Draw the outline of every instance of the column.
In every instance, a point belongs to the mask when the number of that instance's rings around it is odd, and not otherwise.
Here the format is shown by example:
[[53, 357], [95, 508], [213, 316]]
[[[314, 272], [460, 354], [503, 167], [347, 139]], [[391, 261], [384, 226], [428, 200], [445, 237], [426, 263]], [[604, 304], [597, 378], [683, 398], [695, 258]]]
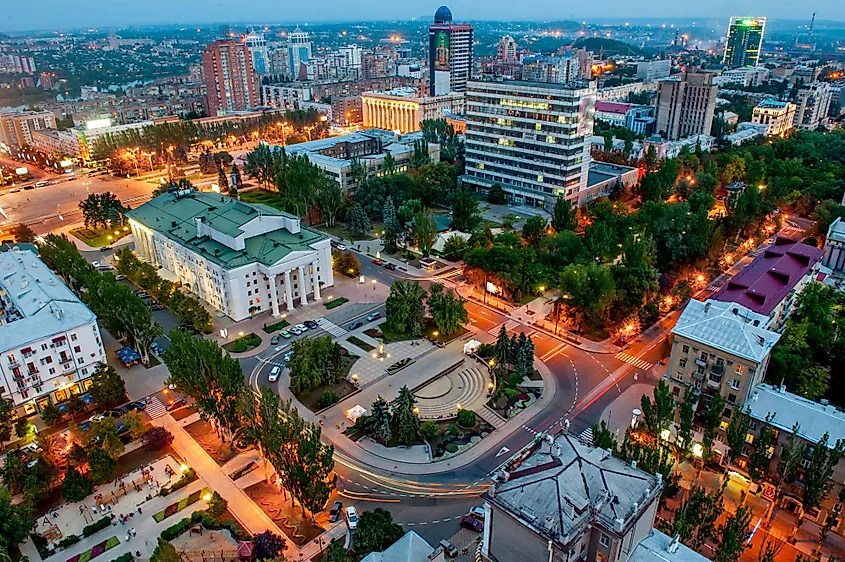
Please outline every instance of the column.
[[285, 294], [286, 298], [286, 303], [288, 311], [294, 310], [294, 306], [293, 301], [291, 287], [290, 271], [285, 271], [284, 274]]
[[298, 266], [298, 277], [301, 305], [307, 305], [307, 300], [305, 286], [305, 281], [304, 266]]
[[278, 299], [277, 280], [277, 275], [273, 275], [269, 277], [270, 281], [271, 288], [272, 308], [272, 317], [278, 318], [280, 314]]
[[318, 271], [317, 270], [317, 262], [312, 262], [310, 266], [312, 274], [312, 283], [314, 296], [315, 300], [321, 300]]

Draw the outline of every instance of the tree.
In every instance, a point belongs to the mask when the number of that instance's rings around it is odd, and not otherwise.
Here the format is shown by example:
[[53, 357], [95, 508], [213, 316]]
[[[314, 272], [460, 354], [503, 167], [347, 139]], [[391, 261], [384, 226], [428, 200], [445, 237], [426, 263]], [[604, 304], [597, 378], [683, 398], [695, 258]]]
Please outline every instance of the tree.
[[577, 208], [574, 208], [569, 200], [559, 196], [555, 202], [551, 222], [552, 226], [556, 232], [573, 231], [577, 228]]
[[730, 462], [740, 455], [745, 442], [751, 422], [750, 409], [746, 408], [745, 412], [734, 411], [726, 431], [726, 443], [729, 449], [725, 456], [724, 462], [726, 472], [729, 468]]
[[737, 509], [735, 513], [728, 517], [724, 523], [717, 530], [718, 546], [713, 558], [713, 562], [737, 562], [748, 546], [748, 540], [751, 535], [751, 522], [753, 514], [752, 509], [747, 505], [743, 503]]
[[230, 184], [232, 188], [239, 191], [243, 186], [243, 182], [242, 178], [241, 173], [236, 163], [233, 162], [232, 165], [229, 176], [230, 178]]
[[783, 548], [785, 543], [771, 535], [761, 543], [758, 555], [758, 562], [776, 562], [778, 556]]
[[428, 257], [436, 239], [437, 235], [437, 226], [432, 213], [428, 209], [424, 209], [414, 217], [413, 224], [413, 235], [417, 245], [424, 257]]
[[33, 513], [30, 507], [24, 504], [13, 504], [11, 495], [8, 489], [4, 487], [0, 489], [0, 546], [8, 552], [14, 549], [27, 538], [34, 524]]
[[154, 451], [163, 449], [171, 444], [174, 438], [171, 432], [162, 427], [152, 427], [143, 434], [142, 441], [146, 448]]
[[332, 252], [333, 262], [333, 266], [336, 271], [348, 277], [355, 278], [360, 274], [360, 264], [357, 258], [350, 252]]
[[490, 188], [487, 193], [487, 199], [490, 204], [496, 204], [503, 205], [507, 203], [507, 196], [502, 186], [498, 183], [494, 183]]
[[88, 463], [88, 453], [87, 449], [82, 447], [79, 443], [73, 442], [67, 456], [68, 466], [75, 467], [82, 467]]
[[359, 238], [365, 236], [371, 228], [371, 225], [369, 219], [360, 204], [356, 202], [347, 213], [346, 218], [346, 222], [347, 230], [354, 236]]
[[385, 313], [386, 321], [391, 330], [405, 334], [420, 335], [424, 317], [424, 306], [426, 291], [417, 281], [400, 280], [395, 281], [390, 288], [390, 293], [385, 304]]
[[397, 398], [391, 403], [391, 413], [392, 419], [397, 427], [397, 436], [401, 442], [407, 445], [412, 445], [416, 438], [419, 427], [419, 419], [415, 411], [416, 399], [406, 385], [400, 388]]
[[677, 435], [677, 444], [679, 451], [681, 460], [683, 460], [690, 454], [694, 432], [694, 408], [699, 398], [697, 392], [691, 388], [686, 388], [684, 395], [684, 400], [681, 406], [679, 420], [679, 425]]
[[57, 406], [51, 403], [47, 403], [42, 408], [41, 414], [42, 420], [49, 427], [58, 423], [62, 420], [64, 416]]
[[286, 542], [284, 538], [268, 530], [258, 534], [253, 537], [254, 551], [256, 560], [261, 560], [274, 559], [280, 556], [287, 547]]
[[28, 225], [22, 224], [18, 224], [9, 229], [9, 233], [16, 242], [21, 243], [31, 243], [35, 241], [36, 235], [32, 229]]
[[303, 509], [311, 512], [313, 524], [316, 513], [320, 511], [329, 499], [331, 488], [328, 478], [334, 467], [333, 454], [335, 449], [330, 445], [324, 445], [321, 441], [321, 428], [316, 424], [304, 424], [304, 429], [295, 436], [297, 463], [287, 466], [289, 476], [293, 484], [292, 490], [297, 496]]
[[477, 415], [473, 410], [462, 409], [457, 412], [457, 422], [459, 426], [467, 429], [471, 428], [475, 426], [477, 422]]
[[714, 490], [711, 494], [697, 484], [692, 486], [687, 497], [676, 512], [673, 524], [673, 534], [677, 534], [681, 542], [695, 550], [699, 550], [707, 540], [713, 540], [716, 536], [716, 522], [724, 511], [722, 499], [722, 489]]
[[180, 562], [181, 558], [175, 547], [170, 543], [159, 537], [156, 548], [154, 550], [151, 557], [151, 562]]
[[285, 423], [280, 414], [280, 400], [278, 395], [266, 386], [262, 386], [259, 399], [250, 388], [244, 389], [239, 405], [240, 419], [242, 420], [241, 431], [251, 442], [255, 443], [264, 462], [265, 476], [265, 481], [270, 483], [270, 474], [269, 465], [279, 461], [275, 451], [280, 451], [286, 438]]
[[105, 451], [116, 460], [124, 453], [125, 447], [120, 438], [115, 420], [111, 418], [104, 418], [93, 422], [90, 432], [91, 436], [90, 443], [95, 443], [97, 446]]
[[218, 185], [221, 193], [231, 193], [232, 189], [236, 194], [237, 190], [235, 187], [230, 189], [228, 177], [225, 172], [221, 165], [218, 169]]
[[494, 367], [498, 369], [501, 373], [506, 373], [510, 358], [510, 352], [511, 346], [504, 323], [500, 328], [495, 346], [494, 355]]
[[387, 402], [379, 395], [371, 407], [371, 412], [368, 418], [368, 422], [369, 430], [382, 444], [386, 444], [392, 438], [391, 423], [392, 419]]
[[335, 225], [336, 217], [339, 211], [343, 208], [344, 200], [344, 193], [342, 187], [333, 179], [320, 170], [320, 174], [316, 180], [316, 205], [320, 212], [321, 218], [325, 221], [327, 226], [332, 227]]
[[140, 439], [147, 431], [147, 426], [143, 414], [137, 411], [131, 411], [124, 415], [122, 419], [122, 422], [126, 428], [133, 440], [136, 439]]
[[444, 291], [443, 285], [433, 282], [430, 286], [430, 295], [427, 302], [428, 308], [431, 315], [440, 332], [446, 336], [448, 336], [458, 331], [469, 320], [465, 305], [465, 301], [461, 298], [456, 298], [452, 290]]
[[653, 392], [653, 400], [643, 394], [641, 400], [641, 407], [643, 418], [643, 422], [647, 432], [654, 438], [659, 438], [663, 430], [667, 429], [672, 420], [674, 411], [674, 401], [668, 384], [662, 379], [655, 388]]
[[93, 486], [90, 480], [75, 467], [71, 467], [66, 470], [62, 485], [62, 496], [65, 501], [73, 503], [81, 501], [93, 493]]
[[383, 220], [385, 250], [389, 253], [395, 253], [403, 230], [397, 216], [393, 198], [389, 195], [385, 202], [382, 214]]
[[713, 396], [712, 401], [704, 416], [703, 438], [702, 440], [703, 450], [702, 459], [706, 462], [711, 458], [712, 452], [712, 446], [721, 422], [726, 402], [725, 398], [720, 393]]
[[364, 557], [373, 552], [381, 552], [397, 541], [404, 534], [401, 526], [393, 522], [391, 513], [381, 508], [377, 508], [372, 511], [365, 511], [360, 514], [357, 528], [352, 540], [352, 547], [358, 557]]
[[291, 391], [298, 395], [312, 390], [321, 384], [334, 384], [344, 375], [340, 358], [341, 349], [339, 345], [333, 342], [330, 336], [316, 338], [296, 340], [293, 344], [291, 349], [293, 356], [288, 364], [290, 371], [290, 385]]
[[593, 446], [610, 451], [611, 453], [615, 453], [617, 445], [612, 432], [609, 429], [605, 421], [601, 420], [600, 425], [593, 424], [592, 429], [592, 436]]
[[[0, 398], [0, 445], [5, 442], [10, 440], [11, 438], [13, 426], [15, 426], [14, 417], [14, 404], [12, 400], [8, 398]], [[26, 432], [17, 431], [17, 427], [15, 427], [18, 437], [23, 437]]]
[[797, 421], [793, 426], [781, 450], [777, 468], [776, 479], [775, 502], [770, 503], [768, 515], [770, 520], [773, 514], [774, 508], [781, 500], [781, 492], [784, 484], [790, 484], [795, 480], [797, 469], [805, 455], [806, 447], [799, 436], [800, 426]]
[[439, 430], [437, 424], [432, 420], [427, 420], [421, 424], [419, 431], [420, 437], [429, 444], [439, 434]]
[[93, 482], [98, 484], [108, 481], [113, 477], [113, 473], [117, 465], [117, 461], [107, 452], [101, 447], [95, 447], [90, 450], [88, 458], [88, 462], [90, 470], [90, 476]]
[[774, 418], [775, 414], [770, 412], [767, 416], [765, 421], [760, 429], [759, 436], [754, 443], [754, 450], [749, 458], [748, 471], [750, 476], [753, 481], [758, 482], [765, 479], [769, 473], [771, 461], [771, 450], [775, 443], [776, 435], [771, 423]]
[[453, 194], [451, 223], [452, 229], [464, 232], [472, 232], [480, 222], [481, 218], [479, 211], [477, 200], [468, 186], [461, 186]]
[[797, 378], [797, 383], [795, 389], [796, 393], [812, 401], [816, 401], [825, 395], [830, 385], [831, 373], [829, 367], [818, 365], [813, 365], [801, 370]]
[[615, 286], [609, 268], [593, 263], [586, 265], [573, 264], [565, 268], [560, 276], [559, 285], [563, 292], [570, 295], [569, 303], [580, 311], [583, 318], [593, 326], [602, 326], [606, 320], [607, 312], [615, 297]]
[[126, 400], [126, 390], [125, 383], [122, 378], [114, 368], [104, 363], [98, 363], [91, 378], [91, 384], [89, 391], [94, 401], [100, 406], [104, 408], [112, 408], [122, 403]]
[[845, 441], [839, 438], [831, 449], [829, 445], [829, 434], [826, 432], [815, 446], [811, 448], [808, 456], [809, 464], [806, 468], [803, 480], [802, 501], [805, 511], [813, 510], [821, 504], [822, 498], [829, 492], [833, 471], [845, 453]]
[[351, 562], [352, 558], [349, 552], [344, 548], [342, 539], [331, 542], [320, 559], [320, 562]]
[[548, 224], [546, 218], [539, 216], [533, 216], [528, 219], [525, 222], [522, 229], [522, 235], [528, 244], [536, 248], [539, 246], [541, 240], [546, 234]]
[[207, 513], [216, 521], [218, 522], [228, 508], [228, 503], [216, 490], [208, 501]]

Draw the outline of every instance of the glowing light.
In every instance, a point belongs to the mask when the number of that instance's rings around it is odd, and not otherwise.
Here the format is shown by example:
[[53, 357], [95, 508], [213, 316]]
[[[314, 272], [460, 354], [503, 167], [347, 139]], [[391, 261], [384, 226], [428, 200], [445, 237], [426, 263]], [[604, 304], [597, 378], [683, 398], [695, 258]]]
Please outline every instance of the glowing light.
[[180, 467], [180, 471], [184, 473], [185, 472], [191, 468], [186, 464], [181, 464]]
[[700, 274], [696, 276], [696, 281], [700, 283], [704, 281], [704, 276]]
[[703, 455], [703, 447], [699, 442], [698, 444], [697, 442], [693, 444], [692, 451], [694, 456], [701, 458]]
[[660, 436], [662, 440], [667, 441], [669, 440], [670, 434], [670, 430], [668, 429], [664, 429], [663, 431], [662, 429]]
[[205, 501], [209, 501], [212, 497], [213, 496], [209, 493], [207, 493], [201, 498]]

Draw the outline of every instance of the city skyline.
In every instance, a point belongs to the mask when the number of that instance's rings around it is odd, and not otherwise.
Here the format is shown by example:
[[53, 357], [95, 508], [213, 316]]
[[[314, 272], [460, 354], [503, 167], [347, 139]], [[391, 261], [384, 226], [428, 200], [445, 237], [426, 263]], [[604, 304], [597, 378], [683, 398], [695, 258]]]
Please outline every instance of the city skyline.
[[[33, 26], [32, 5], [10, 5], [0, 25], [0, 32], [18, 33], [32, 31], [179, 25], [208, 25], [229, 23], [241, 25], [260, 23], [295, 25], [375, 21], [429, 21], [440, 2], [421, 5], [400, 5], [381, 1], [368, 5], [368, 15], [363, 17], [359, 6], [332, 0], [323, 3], [318, 7], [310, 4], [286, 6], [284, 12], [265, 0], [253, 0], [235, 15], [220, 2], [210, 5], [194, 0], [181, 1], [177, 7], [159, 0], [141, 5], [127, 2], [114, 3], [103, 0], [79, 0], [80, 8], [69, 12], [60, 0], [38, 0], [38, 24]], [[602, 10], [603, 14], [613, 13], [613, 17], [599, 14], [591, 7], [552, 9], [544, 2], [536, 1], [521, 4], [517, 11], [512, 4], [497, 0], [481, 4], [473, 0], [449, 4], [458, 21], [537, 21], [584, 20], [605, 21], [629, 18], [638, 20], [653, 19], [660, 21], [680, 18], [725, 19], [738, 14], [765, 14], [769, 19], [802, 21], [809, 19], [811, 8], [781, 0], [777, 2], [748, 1], [740, 5], [724, 2], [709, 5], [707, 13], [690, 14], [688, 7], [663, 0], [639, 5], [611, 2]], [[818, 22], [845, 22], [845, 6], [834, 0], [824, 0], [812, 7], [818, 14]]]

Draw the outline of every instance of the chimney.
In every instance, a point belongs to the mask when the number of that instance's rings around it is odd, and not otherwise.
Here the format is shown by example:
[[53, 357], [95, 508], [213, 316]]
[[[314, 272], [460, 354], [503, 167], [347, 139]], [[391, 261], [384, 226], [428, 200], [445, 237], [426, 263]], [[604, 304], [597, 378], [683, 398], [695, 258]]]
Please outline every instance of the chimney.
[[707, 314], [708, 314], [711, 306], [711, 304], [709, 301], [705, 303], [704, 309], [704, 313]]
[[676, 553], [679, 548], [680, 545], [679, 540], [679, 536], [677, 533], [673, 538], [670, 544], [667, 548], [667, 552], [672, 553], [672, 554]]

